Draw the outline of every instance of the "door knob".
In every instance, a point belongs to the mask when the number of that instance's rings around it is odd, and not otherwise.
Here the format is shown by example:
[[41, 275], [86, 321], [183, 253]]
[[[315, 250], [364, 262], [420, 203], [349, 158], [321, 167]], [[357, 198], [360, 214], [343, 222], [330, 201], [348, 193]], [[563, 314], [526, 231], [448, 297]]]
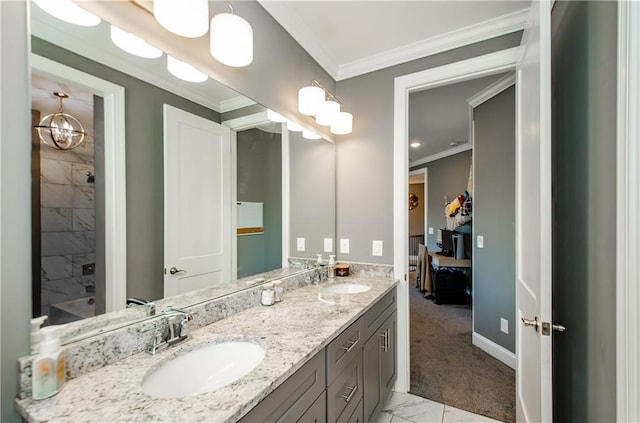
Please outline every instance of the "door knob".
[[169, 271], [170, 274], [173, 275], [174, 275], [178, 273], [185, 272], [186, 274], [186, 270], [178, 269], [175, 267], [171, 267]]

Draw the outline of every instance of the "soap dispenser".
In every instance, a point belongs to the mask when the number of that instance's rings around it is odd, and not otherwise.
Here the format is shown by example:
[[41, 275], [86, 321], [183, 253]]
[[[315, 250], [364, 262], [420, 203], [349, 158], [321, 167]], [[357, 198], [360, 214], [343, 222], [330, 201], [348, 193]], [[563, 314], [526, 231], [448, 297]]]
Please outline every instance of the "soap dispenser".
[[31, 354], [36, 354], [39, 350], [39, 344], [42, 338], [41, 327], [44, 322], [49, 316], [44, 315], [39, 317], [31, 319]]
[[39, 351], [38, 355], [34, 359], [32, 365], [32, 397], [37, 400], [47, 398], [57, 393], [65, 383], [66, 359], [65, 353], [61, 349], [61, 342], [59, 336], [59, 326], [48, 326], [40, 330], [42, 337], [38, 347]]
[[335, 264], [336, 264], [335, 260], [336, 256], [331, 254], [328, 263], [328, 277], [330, 278], [334, 278], [335, 276]]

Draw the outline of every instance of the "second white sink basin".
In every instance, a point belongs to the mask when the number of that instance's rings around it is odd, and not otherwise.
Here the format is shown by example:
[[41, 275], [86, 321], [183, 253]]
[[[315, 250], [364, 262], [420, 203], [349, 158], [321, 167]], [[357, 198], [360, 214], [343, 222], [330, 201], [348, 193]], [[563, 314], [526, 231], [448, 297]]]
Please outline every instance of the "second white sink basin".
[[356, 283], [338, 283], [333, 285], [327, 286], [325, 290], [330, 293], [337, 294], [354, 294], [368, 291], [372, 288], [364, 284]]
[[202, 347], [180, 355], [165, 363], [145, 376], [142, 385], [143, 391], [149, 395], [160, 398], [177, 398], [197, 395], [215, 390], [232, 383], [252, 371], [263, 359], [266, 351], [260, 346], [252, 342], [234, 341], [206, 345]]

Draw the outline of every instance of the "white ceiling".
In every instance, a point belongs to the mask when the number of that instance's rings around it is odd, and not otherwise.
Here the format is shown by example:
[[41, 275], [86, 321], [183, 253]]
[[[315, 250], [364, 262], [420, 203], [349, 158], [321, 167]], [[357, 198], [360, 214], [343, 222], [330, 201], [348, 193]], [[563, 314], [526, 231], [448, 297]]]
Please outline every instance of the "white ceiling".
[[505, 34], [523, 28], [530, 0], [476, 1], [354, 1], [258, 0], [263, 7], [295, 38], [334, 79], [341, 80], [474, 42]]

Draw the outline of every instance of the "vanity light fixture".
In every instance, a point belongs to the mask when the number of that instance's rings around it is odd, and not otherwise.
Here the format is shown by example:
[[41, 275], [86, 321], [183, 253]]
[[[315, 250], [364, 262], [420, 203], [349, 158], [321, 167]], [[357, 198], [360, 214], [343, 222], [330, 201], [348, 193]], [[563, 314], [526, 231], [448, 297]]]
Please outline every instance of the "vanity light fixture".
[[298, 91], [298, 111], [302, 114], [315, 117], [316, 123], [323, 126], [330, 126], [330, 131], [337, 135], [344, 135], [352, 132], [353, 118], [352, 114], [341, 110], [342, 104], [338, 99], [324, 88], [318, 81], [314, 79], [309, 86], [305, 86]]
[[302, 133], [303, 138], [312, 140], [319, 139], [322, 137], [314, 132], [306, 130], [303, 130]]
[[216, 60], [228, 66], [235, 67], [243, 67], [249, 65], [253, 60], [253, 33], [251, 25], [244, 19], [234, 13], [234, 10], [230, 2], [225, 1], [231, 10], [231, 13], [222, 13], [217, 15], [212, 18], [210, 28], [210, 53]]
[[271, 110], [272, 109], [267, 109], [267, 118], [271, 121], [279, 123], [285, 122], [288, 120], [278, 113]]
[[44, 144], [50, 147], [61, 150], [69, 150], [78, 147], [83, 141], [87, 134], [82, 125], [76, 118], [64, 112], [63, 101], [69, 97], [66, 93], [60, 92], [54, 92], [53, 95], [59, 98], [60, 104], [58, 112], [45, 116], [36, 127], [40, 139]]
[[101, 21], [99, 17], [87, 11], [79, 6], [74, 2], [70, 0], [34, 0], [34, 3], [39, 6], [42, 10], [59, 19], [72, 24], [89, 27], [98, 25]]
[[140, 38], [115, 26], [111, 25], [110, 33], [112, 42], [121, 49], [136, 56], [144, 58], [159, 58], [163, 53], [161, 50], [149, 44]]
[[208, 79], [207, 75], [199, 71], [192, 66], [173, 57], [167, 54], [167, 68], [170, 73], [176, 77], [182, 80], [189, 82], [193, 82], [197, 83], [206, 81]]
[[208, 0], [153, 0], [153, 13], [159, 24], [172, 33], [185, 37], [192, 38], [197, 38], [206, 34], [209, 29], [209, 17]]

